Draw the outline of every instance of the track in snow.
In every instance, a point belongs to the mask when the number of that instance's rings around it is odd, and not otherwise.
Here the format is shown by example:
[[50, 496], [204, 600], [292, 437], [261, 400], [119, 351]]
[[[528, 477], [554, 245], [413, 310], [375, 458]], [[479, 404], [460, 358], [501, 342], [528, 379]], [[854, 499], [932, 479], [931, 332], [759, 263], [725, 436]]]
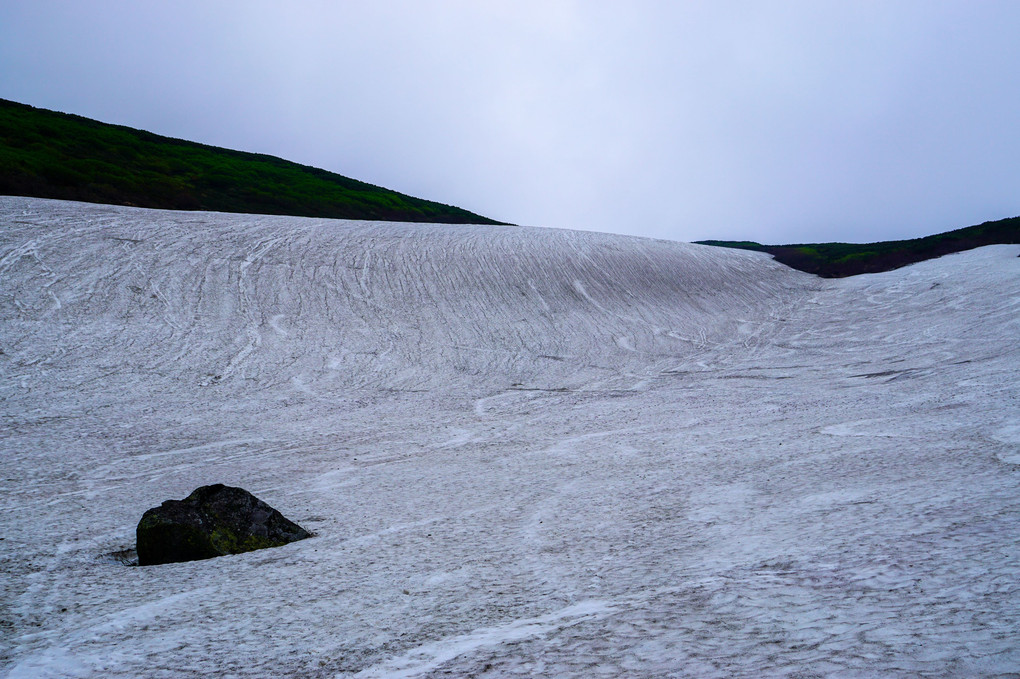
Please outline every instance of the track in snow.
[[[1015, 245], [985, 248], [875, 276], [827, 282], [781, 267], [760, 254], [599, 234], [510, 227], [411, 225], [145, 210], [0, 197], [0, 396], [2, 404], [0, 507], [0, 668], [9, 676], [416, 676], [441, 675], [620, 676], [995, 676], [1018, 667], [1018, 544], [1020, 264]], [[134, 526], [144, 509], [213, 481], [245, 486], [318, 535], [280, 549], [187, 564], [127, 569], [111, 553], [132, 546]]]

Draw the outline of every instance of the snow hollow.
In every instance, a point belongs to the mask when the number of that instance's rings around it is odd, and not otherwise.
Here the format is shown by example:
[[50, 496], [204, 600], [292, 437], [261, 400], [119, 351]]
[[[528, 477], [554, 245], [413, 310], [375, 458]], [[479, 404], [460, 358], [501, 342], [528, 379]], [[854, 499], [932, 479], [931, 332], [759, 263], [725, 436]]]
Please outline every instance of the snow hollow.
[[[989, 246], [879, 275], [825, 281], [787, 268], [758, 253], [602, 234], [515, 227], [403, 224], [150, 210], [0, 197], [0, 672], [11, 678], [79, 677], [764, 676], [1003, 676], [1020, 669], [1020, 246]], [[245, 487], [316, 535], [285, 547], [190, 563], [128, 568], [116, 554], [133, 547], [135, 525], [146, 509], [212, 482]]]

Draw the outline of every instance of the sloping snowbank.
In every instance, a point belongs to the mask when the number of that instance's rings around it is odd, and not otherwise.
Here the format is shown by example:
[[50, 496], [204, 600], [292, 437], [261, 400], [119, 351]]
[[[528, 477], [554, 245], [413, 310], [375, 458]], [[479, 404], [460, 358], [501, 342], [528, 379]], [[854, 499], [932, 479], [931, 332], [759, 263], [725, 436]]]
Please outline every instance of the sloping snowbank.
[[[827, 282], [786, 269], [760, 254], [609, 235], [511, 227], [410, 225], [146, 210], [0, 197], [0, 397], [3, 405], [0, 570], [0, 666], [11, 676], [422, 676], [429, 673], [559, 676], [970, 675], [1005, 673], [1018, 667], [1019, 439], [1020, 248], [995, 246], [874, 276]], [[318, 535], [287, 547], [189, 564], [128, 569], [108, 554], [132, 546], [134, 524], [148, 507], [213, 481], [246, 487]]]

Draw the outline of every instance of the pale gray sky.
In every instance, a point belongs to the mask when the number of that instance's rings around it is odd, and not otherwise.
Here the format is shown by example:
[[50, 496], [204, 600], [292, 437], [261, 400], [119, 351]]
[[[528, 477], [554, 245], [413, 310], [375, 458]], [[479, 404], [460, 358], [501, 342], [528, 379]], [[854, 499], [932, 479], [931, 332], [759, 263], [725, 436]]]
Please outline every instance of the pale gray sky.
[[830, 240], [865, 241], [918, 236], [1020, 213], [1020, 1], [867, 0], [726, 2], [559, 0], [376, 0], [363, 2], [178, 0], [158, 3], [118, 0], [0, 0], [0, 97], [220, 146], [268, 153], [511, 222], [679, 239], [744, 238], [773, 243]]

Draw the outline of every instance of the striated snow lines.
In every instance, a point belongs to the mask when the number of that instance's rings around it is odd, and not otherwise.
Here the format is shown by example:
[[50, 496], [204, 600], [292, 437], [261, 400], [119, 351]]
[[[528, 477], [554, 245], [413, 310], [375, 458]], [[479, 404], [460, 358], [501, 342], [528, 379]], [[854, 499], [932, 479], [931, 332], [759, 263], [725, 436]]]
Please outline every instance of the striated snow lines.
[[[381, 676], [900, 677], [1011, 676], [1020, 665], [1020, 298], [1020, 246], [992, 246], [877, 275], [826, 281], [786, 268], [759, 253], [601, 234], [515, 227], [383, 223], [151, 210], [2, 196], [0, 222], [0, 677], [316, 677]], [[285, 547], [191, 563], [128, 568], [136, 523], [146, 509], [212, 482], [246, 487], [315, 534]]]

